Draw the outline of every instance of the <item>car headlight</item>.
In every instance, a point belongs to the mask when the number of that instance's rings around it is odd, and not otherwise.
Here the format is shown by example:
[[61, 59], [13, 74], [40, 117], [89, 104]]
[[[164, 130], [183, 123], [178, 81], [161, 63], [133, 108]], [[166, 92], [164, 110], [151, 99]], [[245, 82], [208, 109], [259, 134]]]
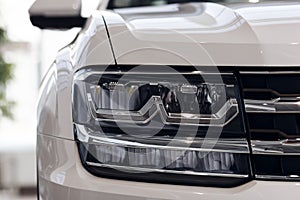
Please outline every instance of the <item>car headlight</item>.
[[179, 67], [162, 67], [154, 66], [126, 67], [119, 68], [115, 66], [105, 67], [98, 66], [84, 69], [77, 72], [74, 78], [73, 95], [73, 111], [74, 129], [82, 162], [86, 169], [94, 175], [111, 178], [152, 182], [230, 187], [238, 185], [248, 180], [250, 175], [249, 152], [249, 147], [241, 113], [241, 106], [236, 78], [232, 72], [215, 72], [185, 67], [183, 72]]

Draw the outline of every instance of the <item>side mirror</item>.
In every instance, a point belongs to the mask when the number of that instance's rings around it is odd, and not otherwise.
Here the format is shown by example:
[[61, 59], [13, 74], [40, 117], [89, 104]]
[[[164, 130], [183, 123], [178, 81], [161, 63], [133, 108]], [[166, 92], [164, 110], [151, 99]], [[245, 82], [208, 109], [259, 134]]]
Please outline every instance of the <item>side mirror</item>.
[[31, 21], [33, 25], [38, 27], [42, 29], [69, 29], [75, 27], [83, 27], [87, 19], [81, 17], [81, 0], [36, 0], [32, 6], [29, 11]]

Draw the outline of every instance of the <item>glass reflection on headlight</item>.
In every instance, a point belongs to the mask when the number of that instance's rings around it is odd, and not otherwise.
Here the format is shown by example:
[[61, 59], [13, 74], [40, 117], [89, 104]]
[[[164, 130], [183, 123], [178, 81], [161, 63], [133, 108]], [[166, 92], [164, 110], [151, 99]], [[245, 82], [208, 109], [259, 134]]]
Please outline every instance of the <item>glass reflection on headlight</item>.
[[[207, 73], [203, 79], [203, 74], [182, 73], [153, 73], [141, 72], [132, 74], [119, 71], [114, 73], [89, 70], [78, 72], [74, 79], [73, 100], [73, 107], [74, 127], [82, 161], [92, 172], [100, 175], [110, 168], [129, 173], [125, 177], [130, 179], [132, 173], [138, 173], [145, 172], [184, 175], [212, 176], [245, 178], [249, 177], [249, 147], [246, 137], [238, 99], [239, 93], [236, 79], [233, 73]], [[213, 141], [206, 146], [205, 137]], [[101, 169], [96, 172], [89, 168], [94, 167]], [[183, 78], [178, 78], [178, 74]], [[141, 177], [146, 179], [146, 175]]]

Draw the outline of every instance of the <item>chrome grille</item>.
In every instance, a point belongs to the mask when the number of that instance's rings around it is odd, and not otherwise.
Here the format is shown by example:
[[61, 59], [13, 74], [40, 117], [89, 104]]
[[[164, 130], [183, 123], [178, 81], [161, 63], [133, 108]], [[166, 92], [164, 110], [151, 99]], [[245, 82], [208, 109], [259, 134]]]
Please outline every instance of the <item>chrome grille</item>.
[[256, 178], [269, 179], [277, 179], [300, 180], [300, 89], [300, 71], [295, 70], [289, 71], [279, 71], [273, 69], [269, 71], [248, 71], [240, 72], [245, 106], [253, 155], [253, 165]]

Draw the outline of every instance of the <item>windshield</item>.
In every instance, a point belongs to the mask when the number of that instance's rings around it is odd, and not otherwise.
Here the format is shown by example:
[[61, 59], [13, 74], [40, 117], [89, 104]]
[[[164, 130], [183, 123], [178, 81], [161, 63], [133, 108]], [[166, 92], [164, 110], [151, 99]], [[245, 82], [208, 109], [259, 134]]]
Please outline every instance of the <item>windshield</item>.
[[251, 3], [263, 1], [265, 0], [110, 0], [109, 3], [108, 8], [110, 9], [121, 8], [132, 7], [147, 6], [162, 5], [175, 3], [179, 3], [198, 2], [207, 2], [226, 3], [240, 3], [253, 2]]

